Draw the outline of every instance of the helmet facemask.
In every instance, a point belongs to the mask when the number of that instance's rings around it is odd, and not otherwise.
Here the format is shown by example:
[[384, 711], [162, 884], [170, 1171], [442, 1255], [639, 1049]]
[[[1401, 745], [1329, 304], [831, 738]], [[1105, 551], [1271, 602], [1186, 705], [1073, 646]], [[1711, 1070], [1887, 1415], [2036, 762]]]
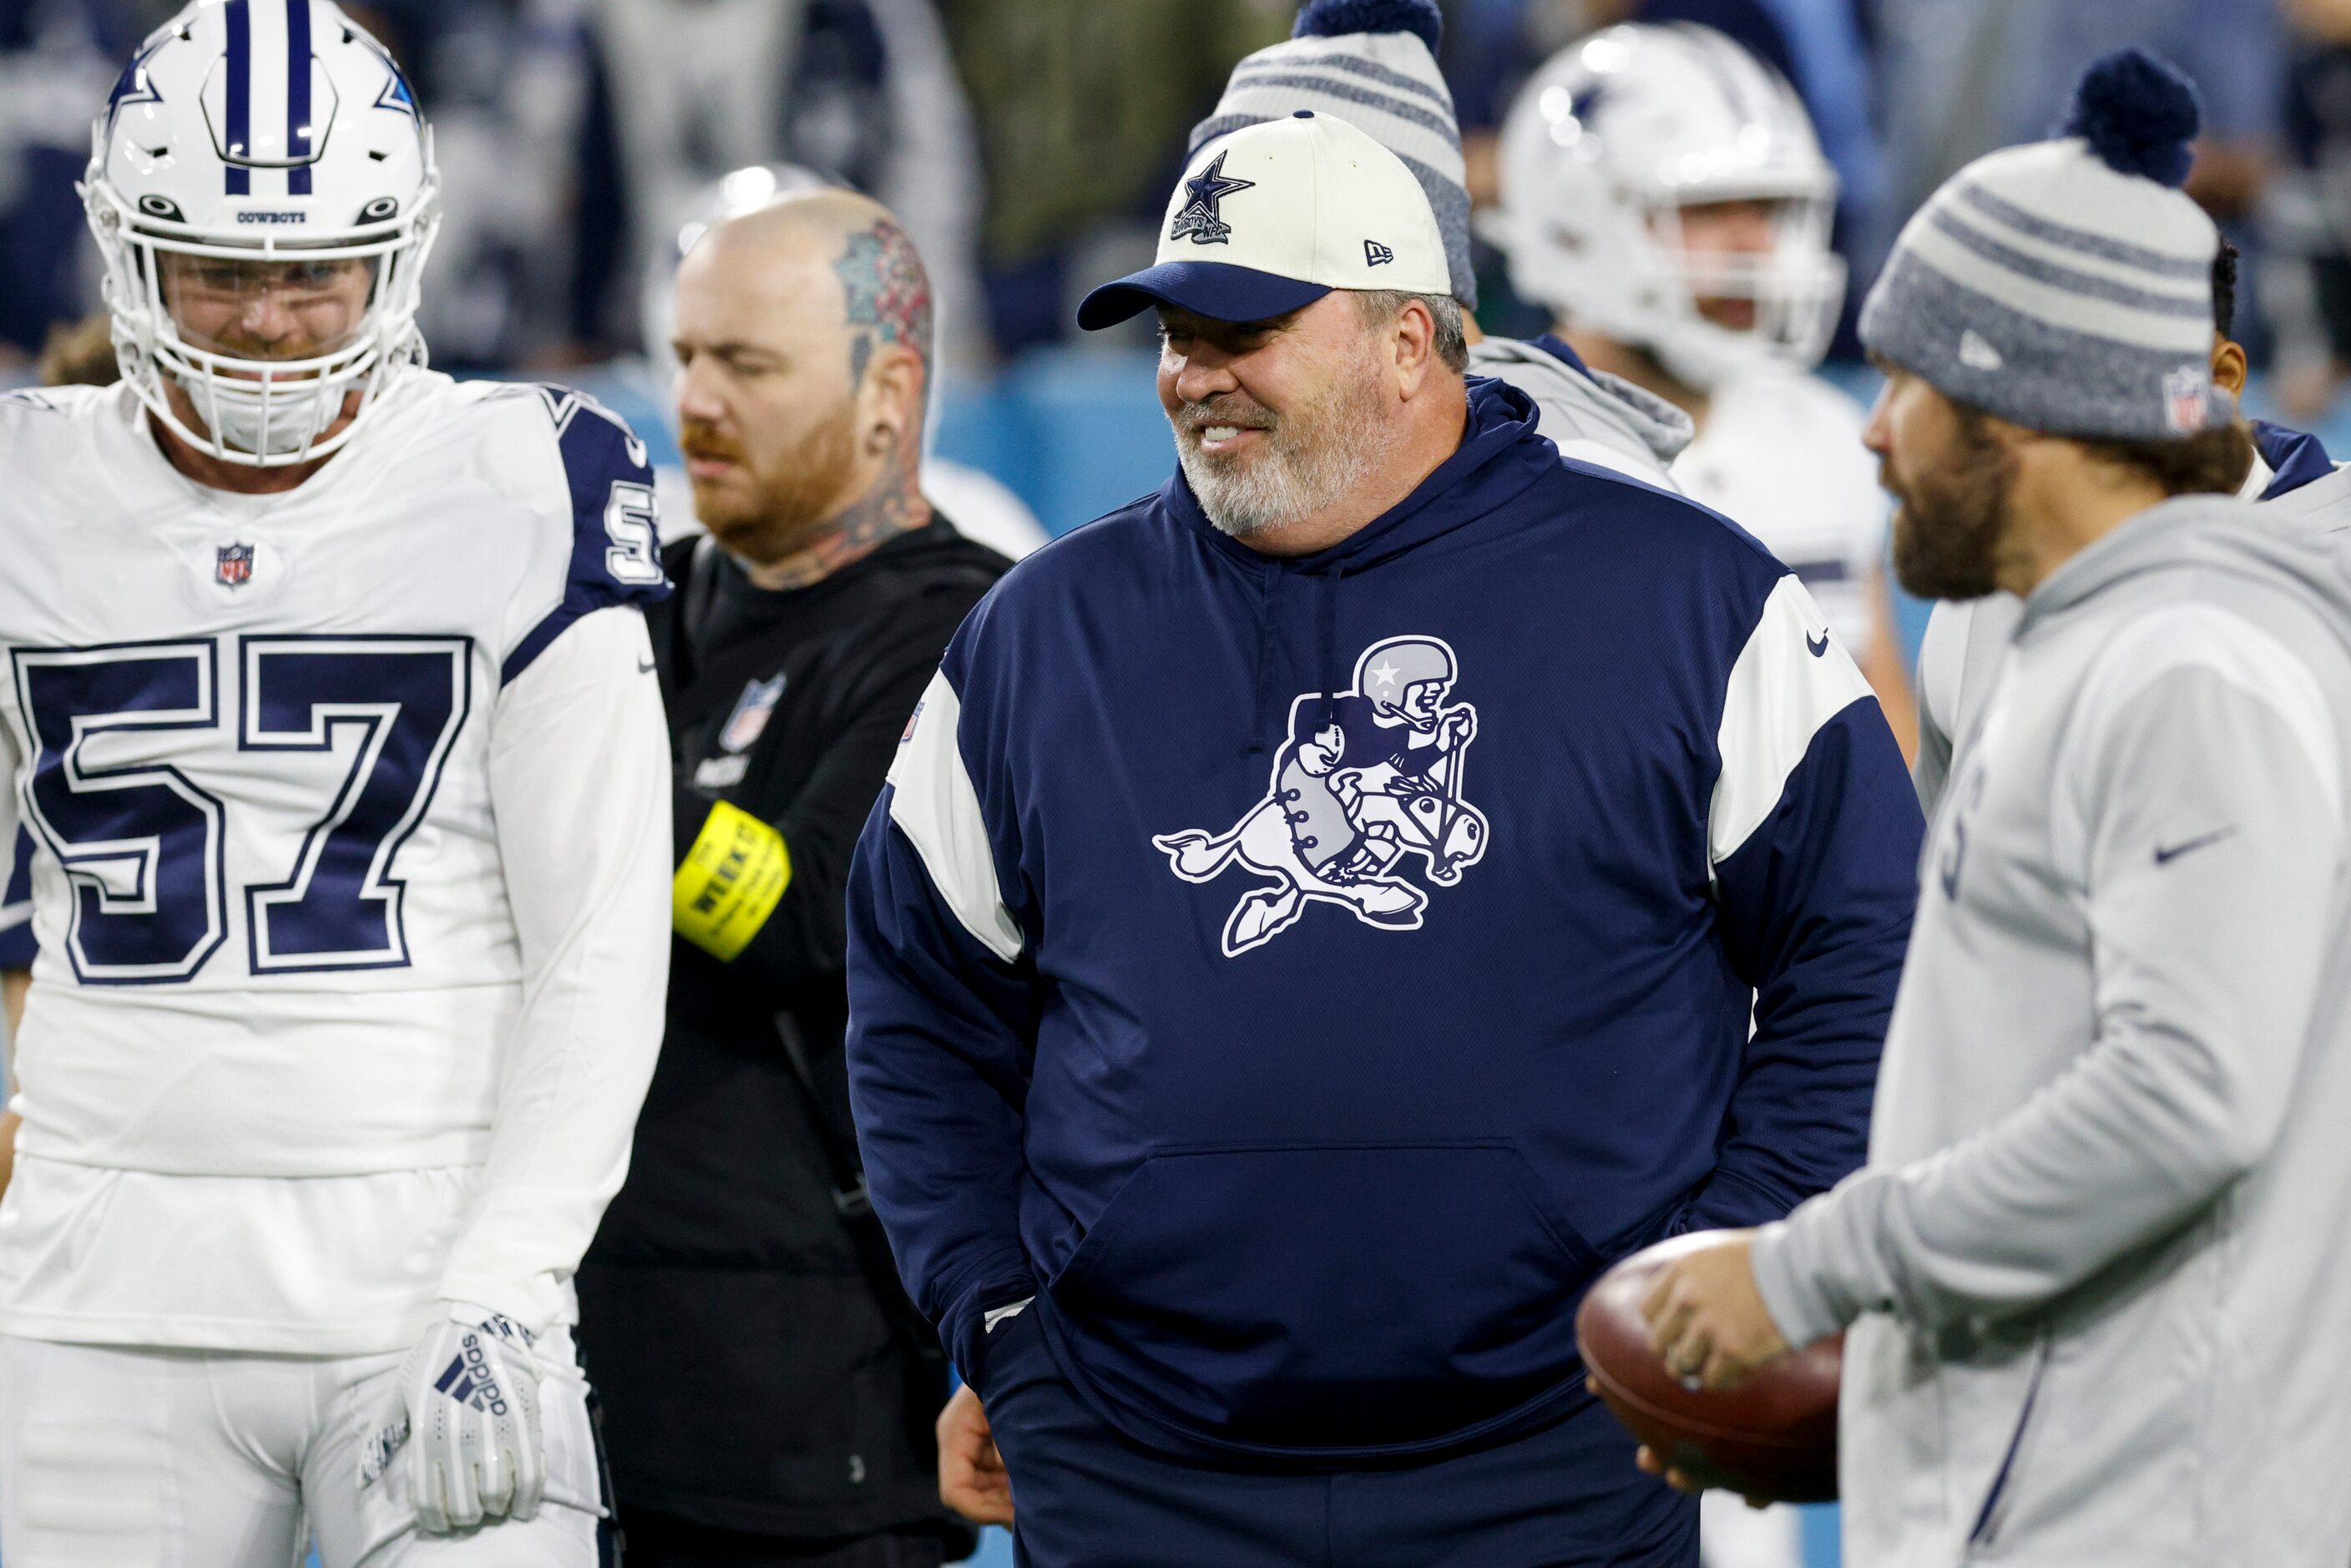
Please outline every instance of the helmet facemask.
[[[1846, 284], [1845, 264], [1828, 246], [1834, 205], [1832, 197], [1807, 193], [1726, 199], [1708, 194], [1652, 208], [1650, 223], [1668, 317], [1646, 344], [1669, 372], [1692, 386], [1706, 390], [1740, 372], [1775, 365], [1806, 371], [1820, 361], [1834, 330]], [[1730, 204], [1762, 210], [1768, 239], [1762, 246], [1693, 243], [1703, 226], [1684, 214]]]

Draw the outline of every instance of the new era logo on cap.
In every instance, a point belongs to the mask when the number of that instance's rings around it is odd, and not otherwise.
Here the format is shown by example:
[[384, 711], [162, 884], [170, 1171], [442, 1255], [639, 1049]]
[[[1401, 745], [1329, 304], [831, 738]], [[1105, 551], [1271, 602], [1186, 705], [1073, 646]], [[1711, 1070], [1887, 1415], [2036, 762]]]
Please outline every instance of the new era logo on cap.
[[1360, 129], [1338, 118], [1301, 110], [1290, 118], [1245, 126], [1200, 148], [1171, 197], [1154, 267], [1093, 290], [1080, 308], [1079, 325], [1091, 330], [1110, 326], [1161, 303], [1226, 322], [1264, 320], [1299, 309], [1333, 289], [1384, 290], [1448, 296], [1452, 278], [1436, 217], [1417, 180], [1397, 156]]

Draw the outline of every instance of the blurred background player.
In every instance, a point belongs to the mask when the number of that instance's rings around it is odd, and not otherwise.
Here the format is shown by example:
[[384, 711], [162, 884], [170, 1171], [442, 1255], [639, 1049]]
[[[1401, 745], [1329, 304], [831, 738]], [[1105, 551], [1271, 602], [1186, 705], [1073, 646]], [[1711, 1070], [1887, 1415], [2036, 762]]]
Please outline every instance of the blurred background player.
[[86, 183], [122, 382], [18, 394], [0, 403], [0, 538], [16, 563], [0, 583], [2, 839], [30, 829], [37, 970], [16, 1056], [17, 1163], [0, 1208], [0, 1559], [283, 1568], [308, 1523], [326, 1563], [590, 1566], [609, 1553], [588, 1388], [569, 1343], [570, 1275], [619, 1177], [659, 1037], [668, 807], [657, 689], [640, 607], [664, 595], [644, 452], [621, 422], [560, 389], [455, 383], [424, 370], [414, 310], [437, 213], [430, 138], [392, 57], [327, 0], [236, 0], [193, 6], [148, 37], [99, 111]]
[[1907, 749], [1916, 727], [1883, 577], [1886, 504], [1859, 439], [1863, 413], [1845, 394], [1807, 374], [1828, 345], [1844, 292], [1844, 267], [1827, 244], [1838, 184], [1798, 97], [1784, 80], [1719, 32], [1687, 25], [1616, 26], [1577, 42], [1545, 64], [1518, 95], [1500, 138], [1500, 207], [1491, 231], [1507, 252], [1518, 293], [1551, 309], [1559, 333], [1593, 368], [1619, 375], [1689, 413], [1697, 434], [1670, 469], [1678, 488], [1741, 524], [1799, 574], [1873, 685]]
[[782, 1562], [849, 1568], [932, 1568], [970, 1543], [940, 1505], [933, 1423], [948, 1392], [938, 1339], [908, 1302], [862, 1186], [841, 1055], [845, 1019], [843, 889], [856, 837], [951, 633], [1008, 565], [935, 512], [918, 485], [933, 351], [929, 280], [908, 236], [883, 206], [851, 192], [802, 189], [718, 223], [697, 237], [678, 272], [669, 321], [678, 413], [696, 512], [707, 532], [664, 551], [681, 591], [652, 613], [653, 644], [670, 711], [676, 805], [673, 972], [664, 1049], [638, 1128], [629, 1177], [580, 1271], [581, 1337], [598, 1374], [629, 1561], [638, 1568]]

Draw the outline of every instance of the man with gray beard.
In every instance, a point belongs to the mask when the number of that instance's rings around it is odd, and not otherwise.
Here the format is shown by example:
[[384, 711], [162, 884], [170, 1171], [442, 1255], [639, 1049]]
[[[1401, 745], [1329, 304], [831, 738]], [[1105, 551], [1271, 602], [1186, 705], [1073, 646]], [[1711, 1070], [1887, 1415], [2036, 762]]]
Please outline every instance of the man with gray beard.
[[1696, 1562], [1696, 1506], [1631, 1467], [1632, 1441], [1583, 1390], [1572, 1309], [1606, 1261], [1677, 1230], [1779, 1216], [1855, 1166], [1911, 901], [1919, 814], [1877, 705], [1796, 580], [1746, 536], [1680, 497], [1559, 457], [1523, 391], [1463, 372], [1467, 350], [1431, 204], [1397, 155], [1339, 118], [1309, 113], [1238, 129], [1197, 153], [1167, 208], [1157, 266], [1094, 291], [1079, 318], [1095, 327], [1156, 308], [1165, 339], [1157, 378], [1182, 470], [1165, 488], [1029, 556], [964, 622], [904, 736], [849, 876], [850, 1080], [865, 1171], [904, 1281], [972, 1385], [941, 1419], [943, 1490], [971, 1516], [1011, 1521], [1026, 1563], [1167, 1568], [1587, 1562], [1683, 1568]]

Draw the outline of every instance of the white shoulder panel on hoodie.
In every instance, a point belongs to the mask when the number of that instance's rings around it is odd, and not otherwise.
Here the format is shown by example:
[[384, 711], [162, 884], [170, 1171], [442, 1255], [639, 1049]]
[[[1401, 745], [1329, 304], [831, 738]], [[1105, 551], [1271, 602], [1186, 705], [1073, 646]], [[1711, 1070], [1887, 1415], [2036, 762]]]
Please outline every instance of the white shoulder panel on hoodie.
[[1826, 618], [1792, 571], [1778, 580], [1730, 674], [1718, 735], [1719, 772], [1708, 811], [1709, 864], [1718, 866], [1737, 852], [1776, 810], [1790, 776], [1802, 762], [1818, 730], [1855, 702], [1874, 694], [1848, 655], [1830, 637]]
[[914, 847], [941, 897], [972, 937], [1008, 964], [1019, 957], [1025, 937], [1004, 904], [975, 785], [964, 763], [958, 742], [960, 698], [943, 671], [935, 674], [915, 709], [887, 779], [893, 790], [890, 817]]

